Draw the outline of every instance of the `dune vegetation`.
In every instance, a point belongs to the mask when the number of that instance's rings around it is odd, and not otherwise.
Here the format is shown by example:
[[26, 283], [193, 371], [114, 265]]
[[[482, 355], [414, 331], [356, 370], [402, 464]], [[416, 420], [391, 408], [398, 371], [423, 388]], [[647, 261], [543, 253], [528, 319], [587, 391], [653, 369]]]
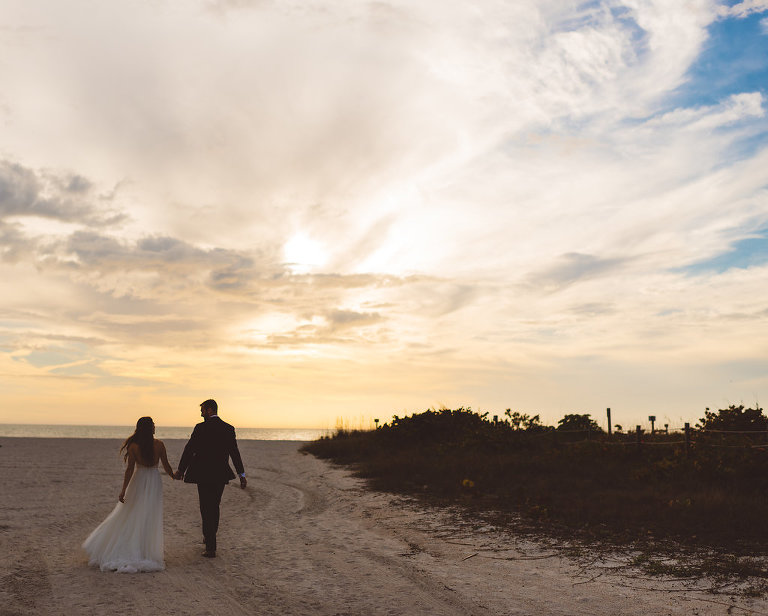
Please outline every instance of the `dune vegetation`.
[[538, 418], [509, 410], [497, 421], [466, 408], [433, 410], [396, 418], [372, 431], [344, 430], [303, 446], [306, 452], [351, 467], [375, 489], [417, 496], [432, 502], [458, 504], [484, 516], [511, 522], [518, 527], [626, 544], [650, 538], [749, 553], [763, 551], [768, 544], [768, 448], [766, 444], [768, 421], [760, 408], [731, 407], [709, 412], [687, 433], [605, 433], [589, 415], [568, 414], [555, 426], [544, 426]]

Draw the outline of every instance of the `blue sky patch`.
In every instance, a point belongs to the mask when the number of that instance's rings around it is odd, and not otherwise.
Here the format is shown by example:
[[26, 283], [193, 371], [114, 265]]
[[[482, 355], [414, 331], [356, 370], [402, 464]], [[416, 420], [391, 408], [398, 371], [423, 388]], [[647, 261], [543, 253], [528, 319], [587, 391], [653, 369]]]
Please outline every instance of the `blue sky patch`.
[[768, 91], [768, 38], [763, 21], [766, 17], [766, 13], [756, 13], [744, 18], [727, 18], [716, 21], [709, 27], [709, 38], [705, 43], [701, 53], [689, 70], [686, 83], [680, 87], [670, 101], [674, 107], [690, 107], [713, 105], [733, 94], [759, 91], [766, 95]]
[[743, 269], [768, 263], [768, 229], [762, 229], [757, 237], [749, 238], [736, 242], [729, 251], [707, 260], [676, 270], [695, 275], [707, 273], [721, 273], [734, 268], [739, 268]]

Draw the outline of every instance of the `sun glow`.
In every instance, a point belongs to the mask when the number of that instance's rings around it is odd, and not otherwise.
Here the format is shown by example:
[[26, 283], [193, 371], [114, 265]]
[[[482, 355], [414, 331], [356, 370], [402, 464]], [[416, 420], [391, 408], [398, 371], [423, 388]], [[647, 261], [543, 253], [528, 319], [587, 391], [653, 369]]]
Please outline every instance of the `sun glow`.
[[297, 233], [286, 242], [283, 249], [285, 262], [293, 273], [305, 273], [323, 266], [327, 261], [327, 255], [321, 243], [313, 239], [302, 233]]

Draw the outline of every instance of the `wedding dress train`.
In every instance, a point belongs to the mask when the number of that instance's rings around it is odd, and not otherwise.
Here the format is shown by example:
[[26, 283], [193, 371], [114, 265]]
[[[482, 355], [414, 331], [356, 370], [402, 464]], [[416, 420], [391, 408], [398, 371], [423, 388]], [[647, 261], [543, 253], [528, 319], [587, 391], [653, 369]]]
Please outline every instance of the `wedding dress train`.
[[163, 503], [161, 477], [157, 467], [147, 467], [137, 464], [126, 491], [124, 504], [119, 502], [107, 517], [89, 536], [82, 545], [89, 557], [89, 565], [98, 567], [103, 571], [113, 571], [127, 573], [158, 571], [164, 569], [164, 546], [162, 512]]

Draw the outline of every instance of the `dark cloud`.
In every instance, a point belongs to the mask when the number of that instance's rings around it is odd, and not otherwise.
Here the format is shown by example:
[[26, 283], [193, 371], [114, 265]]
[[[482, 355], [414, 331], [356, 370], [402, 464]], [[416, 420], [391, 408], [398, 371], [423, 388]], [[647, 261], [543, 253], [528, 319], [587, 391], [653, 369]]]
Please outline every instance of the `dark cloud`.
[[368, 325], [381, 321], [382, 317], [377, 313], [364, 313], [346, 310], [335, 310], [327, 313], [326, 318], [332, 328], [337, 329], [341, 328]]
[[251, 257], [245, 255], [234, 253], [228, 253], [229, 259], [229, 263], [224, 267], [219, 268], [212, 271], [209, 278], [209, 284], [213, 289], [217, 290], [233, 292], [250, 290], [255, 279], [260, 277], [254, 261]]
[[2, 160], [0, 164], [0, 214], [6, 215], [23, 213], [35, 203], [39, 192], [39, 183], [35, 174], [17, 164], [12, 164]]
[[131, 253], [124, 245], [114, 238], [91, 231], [78, 231], [71, 235], [66, 242], [67, 252], [75, 255], [83, 266], [96, 265], [103, 266], [116, 260], [124, 263]]
[[29, 241], [21, 231], [18, 225], [6, 223], [0, 220], [0, 260], [9, 263], [15, 263], [29, 256], [32, 251], [32, 247]]
[[161, 253], [167, 258], [169, 257], [174, 260], [187, 257], [190, 253], [190, 245], [176, 238], [165, 236], [154, 236], [141, 239], [136, 243], [139, 250], [151, 253]]
[[630, 260], [626, 258], [603, 258], [588, 254], [572, 252], [561, 255], [555, 264], [530, 275], [527, 280], [530, 286], [544, 288], [549, 290], [563, 288], [580, 281], [593, 278], [614, 272], [624, 266]]
[[149, 236], [134, 242], [121, 241], [112, 236], [96, 231], [89, 230], [73, 232], [65, 242], [65, 253], [76, 256], [82, 266], [95, 271], [130, 270], [141, 270], [170, 272], [171, 266], [183, 270], [235, 267], [250, 262], [250, 259], [235, 251], [220, 249], [204, 250], [182, 240], [165, 236]]
[[74, 174], [59, 175], [34, 171], [19, 164], [7, 161], [0, 161], [0, 219], [12, 216], [30, 216], [100, 227], [117, 224], [126, 219], [124, 214], [112, 209], [105, 208], [103, 202], [95, 205], [97, 199], [92, 195], [93, 187], [92, 183], [84, 177]]
[[67, 185], [66, 190], [71, 193], [86, 193], [91, 190], [92, 186], [93, 186], [91, 182], [85, 178], [79, 175], [75, 175], [70, 177]]

